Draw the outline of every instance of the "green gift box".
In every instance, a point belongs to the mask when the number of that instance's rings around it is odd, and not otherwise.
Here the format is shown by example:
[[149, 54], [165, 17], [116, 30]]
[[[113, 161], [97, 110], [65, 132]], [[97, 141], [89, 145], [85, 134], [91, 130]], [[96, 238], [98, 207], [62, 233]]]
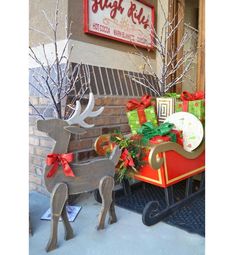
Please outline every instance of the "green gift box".
[[205, 119], [205, 101], [203, 98], [202, 100], [186, 101], [176, 101], [176, 105], [175, 110], [177, 112], [185, 111], [190, 113], [194, 115], [199, 119], [202, 121], [206, 120]]
[[157, 126], [157, 119], [155, 111], [155, 106], [150, 106], [144, 109], [142, 108], [130, 111], [127, 112], [128, 123], [129, 123], [131, 129], [131, 133], [133, 134], [137, 134], [138, 129], [142, 126], [142, 124], [146, 122], [150, 122], [155, 126]]
[[177, 112], [182, 112], [180, 111], [188, 112], [194, 115], [200, 120], [204, 123], [205, 119], [205, 99], [201, 97], [204, 97], [204, 94], [197, 92], [195, 94], [190, 94], [187, 92], [190, 96], [191, 95], [191, 97], [186, 94], [187, 96], [188, 97], [184, 96], [185, 91], [184, 93], [183, 91], [181, 98], [182, 101], [176, 101], [175, 110]]

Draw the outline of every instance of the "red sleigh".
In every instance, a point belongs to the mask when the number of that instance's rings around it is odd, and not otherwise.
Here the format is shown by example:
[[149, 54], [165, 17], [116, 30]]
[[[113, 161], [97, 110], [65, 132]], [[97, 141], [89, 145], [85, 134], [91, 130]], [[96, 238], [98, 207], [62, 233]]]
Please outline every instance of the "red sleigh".
[[[203, 141], [197, 149], [192, 152], [185, 151], [181, 145], [171, 142], [164, 142], [153, 146], [152, 146], [149, 153], [145, 158], [146, 164], [139, 169], [139, 172], [133, 177], [137, 180], [152, 184], [164, 188], [166, 204], [166, 208], [160, 211], [158, 201], [151, 201], [146, 204], [142, 216], [142, 220], [144, 224], [149, 226], [155, 224], [196, 197], [202, 194], [205, 190], [205, 177], [204, 173], [205, 169], [205, 144]], [[173, 185], [186, 179], [185, 197], [179, 201], [174, 201]], [[109, 135], [103, 135], [98, 138], [95, 144], [95, 148], [98, 154], [103, 155], [105, 152], [109, 139]], [[201, 174], [200, 186], [198, 190], [192, 193], [193, 178], [192, 177], [199, 174]], [[101, 142], [107, 141], [106, 146], [102, 147]]]

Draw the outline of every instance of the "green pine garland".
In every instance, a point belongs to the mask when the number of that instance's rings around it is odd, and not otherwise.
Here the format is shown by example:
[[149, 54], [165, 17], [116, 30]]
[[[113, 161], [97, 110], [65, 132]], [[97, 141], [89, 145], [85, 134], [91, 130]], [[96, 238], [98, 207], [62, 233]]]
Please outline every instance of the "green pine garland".
[[123, 179], [132, 179], [134, 174], [138, 173], [138, 171], [145, 163], [143, 159], [145, 155], [146, 146], [147, 144], [145, 143], [140, 135], [136, 135], [129, 138], [124, 137], [120, 132], [118, 133], [116, 132], [115, 134], [111, 134], [111, 136], [110, 141], [118, 145], [122, 151], [122, 154], [119, 161], [117, 171], [117, 179], [120, 183]]

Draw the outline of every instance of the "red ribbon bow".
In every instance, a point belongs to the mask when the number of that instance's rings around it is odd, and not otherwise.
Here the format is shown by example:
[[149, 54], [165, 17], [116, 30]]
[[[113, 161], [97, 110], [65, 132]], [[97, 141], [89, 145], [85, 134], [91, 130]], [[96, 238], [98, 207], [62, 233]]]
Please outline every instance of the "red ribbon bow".
[[139, 101], [135, 99], [129, 100], [126, 106], [127, 110], [130, 111], [137, 109], [143, 108], [143, 109], [148, 107], [151, 106], [151, 97], [148, 95], [146, 95], [141, 98], [140, 103]]
[[182, 110], [186, 112], [188, 111], [188, 101], [200, 100], [205, 98], [205, 96], [204, 92], [200, 91], [193, 93], [191, 93], [187, 91], [184, 91], [182, 92], [180, 97], [183, 102], [183, 108]]
[[48, 171], [47, 177], [51, 177], [55, 174], [57, 170], [59, 165], [61, 164], [63, 168], [64, 174], [67, 176], [75, 177], [74, 173], [73, 173], [71, 168], [68, 163], [73, 161], [73, 153], [69, 153], [65, 154], [49, 154], [47, 155], [46, 164], [49, 166], [53, 165], [52, 166], [52, 167], [49, 172]]
[[139, 121], [141, 125], [147, 121], [144, 110], [148, 107], [152, 105], [151, 101], [151, 97], [148, 95], [146, 95], [141, 98], [140, 103], [139, 101], [135, 99], [129, 100], [126, 106], [127, 111], [137, 110]]
[[120, 159], [123, 160], [124, 164], [124, 166], [132, 166], [130, 167], [134, 166], [134, 162], [133, 159], [130, 154], [128, 150], [126, 148], [122, 153]]
[[182, 101], [190, 101], [204, 99], [205, 95], [204, 96], [204, 92], [200, 91], [193, 93], [191, 93], [187, 91], [184, 91], [182, 92], [180, 97]]

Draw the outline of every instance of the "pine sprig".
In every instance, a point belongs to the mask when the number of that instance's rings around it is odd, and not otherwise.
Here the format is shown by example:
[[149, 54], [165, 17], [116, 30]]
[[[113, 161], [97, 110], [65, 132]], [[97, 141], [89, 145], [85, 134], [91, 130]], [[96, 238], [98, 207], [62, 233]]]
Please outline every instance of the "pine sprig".
[[138, 173], [142, 166], [146, 163], [143, 159], [145, 157], [146, 153], [146, 145], [148, 148], [148, 145], [145, 140], [142, 139], [142, 136], [138, 135], [135, 135], [129, 138], [124, 137], [121, 133], [114, 133], [116, 134], [111, 134], [110, 139], [111, 142], [116, 144], [119, 146], [123, 154], [125, 151], [125, 156], [121, 156], [118, 164], [117, 171], [117, 179], [120, 183], [125, 178], [129, 179], [133, 178], [133, 175]]

